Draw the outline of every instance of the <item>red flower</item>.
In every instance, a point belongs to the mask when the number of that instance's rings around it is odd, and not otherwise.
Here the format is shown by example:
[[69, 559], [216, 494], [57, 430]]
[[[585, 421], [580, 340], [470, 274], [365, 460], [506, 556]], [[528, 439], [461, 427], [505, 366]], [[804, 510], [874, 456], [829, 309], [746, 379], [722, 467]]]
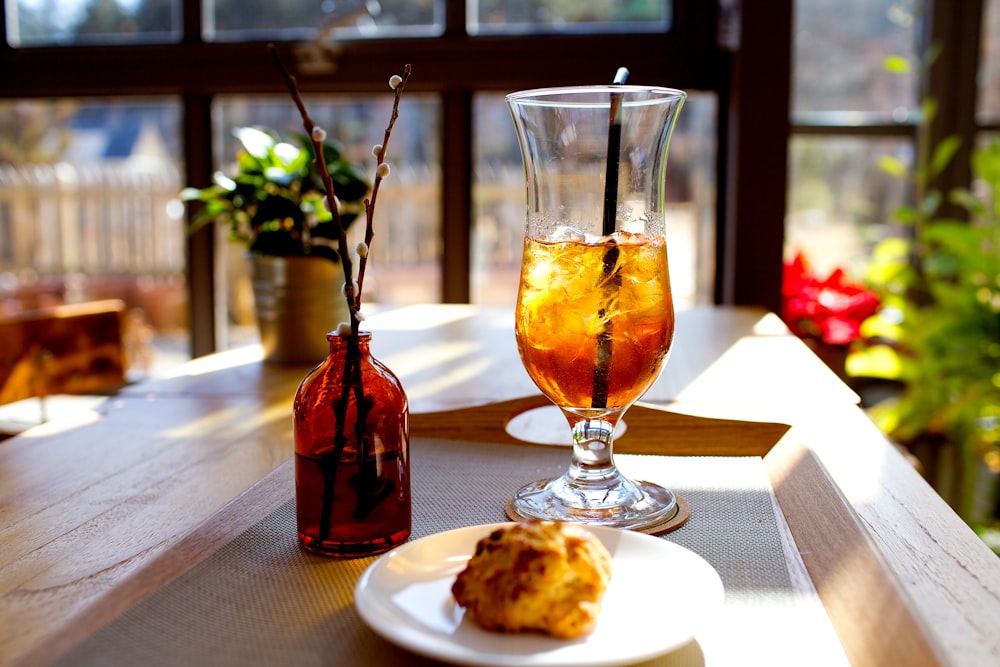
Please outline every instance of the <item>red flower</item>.
[[819, 279], [810, 269], [801, 251], [792, 260], [785, 262], [783, 277], [782, 319], [796, 335], [805, 338], [817, 338], [832, 345], [846, 345], [858, 338], [861, 323], [876, 312], [880, 305], [878, 297], [859, 283], [850, 280], [840, 268], [836, 269], [825, 279]]

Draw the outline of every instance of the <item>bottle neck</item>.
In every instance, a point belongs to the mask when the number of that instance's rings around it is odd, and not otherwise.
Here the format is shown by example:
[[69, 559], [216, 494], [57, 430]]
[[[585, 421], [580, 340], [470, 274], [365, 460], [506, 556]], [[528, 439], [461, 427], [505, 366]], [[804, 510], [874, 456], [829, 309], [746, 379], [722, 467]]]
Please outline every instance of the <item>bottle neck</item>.
[[342, 335], [335, 332], [328, 333], [326, 337], [330, 345], [331, 352], [341, 351], [346, 349], [352, 341], [356, 340], [360, 350], [365, 353], [369, 352], [369, 348], [372, 332], [364, 331], [360, 331], [357, 336], [349, 335]]

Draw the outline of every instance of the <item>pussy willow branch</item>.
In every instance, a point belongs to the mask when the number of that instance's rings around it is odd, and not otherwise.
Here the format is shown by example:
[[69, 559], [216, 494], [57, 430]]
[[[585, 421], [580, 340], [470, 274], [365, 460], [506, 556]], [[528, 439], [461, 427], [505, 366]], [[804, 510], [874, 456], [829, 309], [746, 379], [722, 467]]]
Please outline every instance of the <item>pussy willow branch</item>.
[[[360, 314], [361, 294], [367, 262], [368, 253], [360, 254], [357, 282], [353, 281], [353, 264], [350, 259], [346, 230], [341, 220], [336, 204], [335, 188], [329, 174], [323, 153], [323, 141], [315, 137], [313, 133], [317, 126], [310, 116], [299, 91], [296, 78], [284, 66], [273, 44], [269, 44], [268, 49], [289, 90], [302, 118], [304, 127], [313, 145], [317, 168], [320, 174], [327, 197], [328, 207], [338, 228], [338, 247], [345, 278], [345, 293], [350, 311], [352, 334], [358, 334], [361, 319]], [[383, 177], [378, 174], [378, 167], [384, 163], [392, 131], [399, 114], [398, 109], [403, 90], [412, 72], [411, 66], [406, 64], [395, 91], [391, 116], [384, 133], [383, 142], [377, 156], [376, 173], [370, 197], [364, 200], [366, 219], [365, 244], [369, 249], [374, 236], [374, 216], [376, 199]]]
[[[392, 111], [388, 124], [385, 130], [381, 148], [376, 157], [376, 173], [370, 198], [366, 198], [364, 202], [366, 215], [365, 245], [370, 248], [374, 235], [374, 213], [376, 200], [383, 177], [378, 174], [378, 166], [384, 163], [392, 131], [398, 116], [398, 108], [403, 91], [412, 71], [410, 64], [405, 64], [400, 83], [396, 86]], [[368, 257], [366, 253], [359, 258], [359, 266], [357, 283], [358, 287], [356, 297], [358, 310], [359, 309]]]

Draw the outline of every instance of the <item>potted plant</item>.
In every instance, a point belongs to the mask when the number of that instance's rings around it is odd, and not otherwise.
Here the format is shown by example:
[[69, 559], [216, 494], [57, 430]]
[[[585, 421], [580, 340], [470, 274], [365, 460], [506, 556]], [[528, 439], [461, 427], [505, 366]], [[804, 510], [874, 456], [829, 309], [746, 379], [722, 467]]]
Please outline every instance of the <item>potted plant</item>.
[[941, 195], [927, 186], [929, 179], [943, 168], [954, 149], [954, 139], [948, 139], [937, 148], [932, 159], [911, 171], [900, 165], [889, 165], [894, 171], [914, 182], [918, 205], [902, 209], [897, 215], [909, 233], [884, 240], [874, 250], [868, 278], [881, 297], [883, 309], [863, 323], [861, 331], [865, 343], [857, 347], [846, 360], [850, 375], [894, 381], [900, 389], [897, 395], [876, 405], [870, 413], [882, 430], [919, 456], [931, 473], [931, 481], [956, 509], [1000, 554], [1000, 317], [1000, 140], [973, 151], [974, 188], [954, 190], [949, 197], [969, 211], [969, 222], [936, 215]]
[[[336, 244], [338, 228], [324, 202], [325, 192], [312, 142], [306, 136], [294, 135], [297, 145], [283, 140], [275, 131], [260, 127], [241, 127], [233, 130], [242, 147], [237, 157], [235, 176], [216, 171], [211, 187], [183, 189], [181, 199], [203, 203], [191, 221], [191, 232], [213, 222], [227, 226], [229, 239], [246, 247], [258, 324], [266, 361], [276, 362], [319, 362], [329, 352], [323, 334], [350, 318], [341, 291], [343, 283]], [[342, 148], [328, 139], [322, 143], [324, 162], [336, 189], [341, 223], [346, 227], [364, 211], [364, 199], [371, 185], [361, 170], [344, 158]]]

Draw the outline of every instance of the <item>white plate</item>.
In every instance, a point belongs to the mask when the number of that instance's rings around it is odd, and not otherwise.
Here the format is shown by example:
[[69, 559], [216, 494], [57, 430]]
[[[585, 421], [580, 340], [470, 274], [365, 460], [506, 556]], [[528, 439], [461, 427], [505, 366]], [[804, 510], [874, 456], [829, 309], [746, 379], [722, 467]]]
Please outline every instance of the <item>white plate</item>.
[[574, 640], [560, 640], [537, 634], [504, 634], [485, 631], [464, 618], [464, 611], [454, 600], [450, 589], [458, 573], [464, 568], [478, 540], [505, 523], [459, 529], [432, 535], [400, 546], [372, 563], [357, 581], [354, 603], [363, 620], [385, 639], [418, 654], [455, 664], [496, 666], [517, 665], [559, 665], [604, 666], [623, 665], [649, 659], [684, 645], [723, 603], [723, 583], [712, 566], [695, 553], [663, 539], [635, 532], [604, 527], [589, 527], [613, 555], [612, 576], [594, 632]]

